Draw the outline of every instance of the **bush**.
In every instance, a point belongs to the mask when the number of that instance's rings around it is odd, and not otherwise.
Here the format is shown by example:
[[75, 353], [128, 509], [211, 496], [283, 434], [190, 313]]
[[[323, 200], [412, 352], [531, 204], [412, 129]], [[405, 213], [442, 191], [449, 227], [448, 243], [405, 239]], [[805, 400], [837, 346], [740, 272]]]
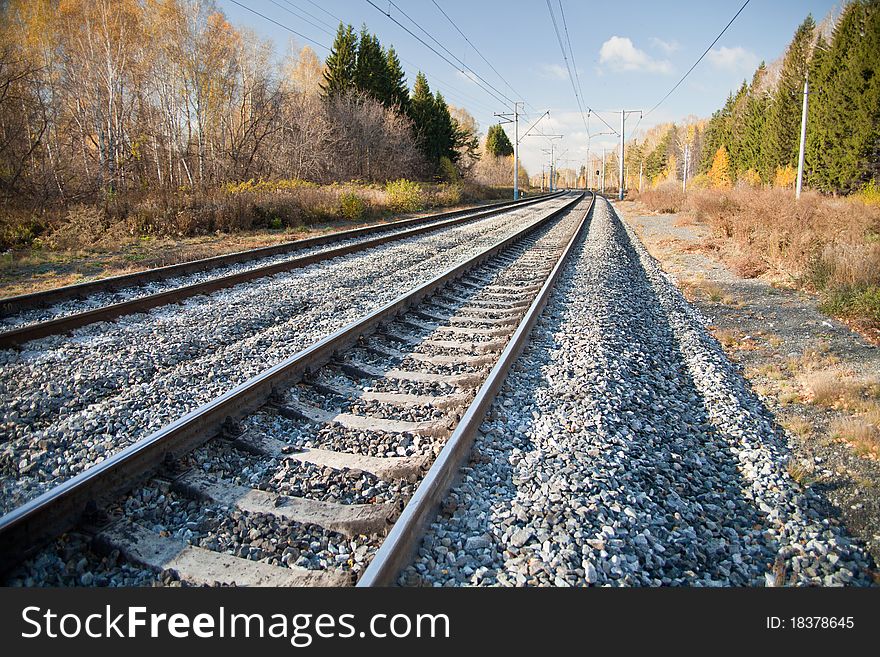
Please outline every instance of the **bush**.
[[461, 177], [454, 163], [448, 157], [444, 156], [440, 158], [439, 165], [441, 178], [448, 183], [457, 183], [460, 181]]
[[661, 183], [656, 189], [649, 189], [639, 194], [636, 198], [648, 207], [651, 211], [662, 213], [678, 213], [683, 209], [687, 195], [681, 190], [679, 183]]
[[349, 220], [355, 221], [361, 219], [364, 215], [366, 211], [366, 203], [357, 193], [349, 191], [341, 193], [340, 200], [340, 207], [342, 216]]
[[392, 182], [388, 182], [385, 187], [388, 208], [395, 212], [413, 212], [422, 209], [424, 205], [424, 195], [421, 186], [416, 182], [403, 179], [399, 179]]
[[788, 165], [784, 167], [778, 167], [775, 174], [774, 182], [774, 186], [780, 188], [793, 188], [797, 177], [797, 171], [792, 166]]
[[443, 207], [457, 205], [461, 203], [463, 194], [461, 185], [442, 184], [437, 189], [432, 196], [432, 205]]
[[855, 194], [855, 198], [868, 205], [880, 207], [880, 187], [875, 180], [872, 180], [863, 186], [860, 191]]

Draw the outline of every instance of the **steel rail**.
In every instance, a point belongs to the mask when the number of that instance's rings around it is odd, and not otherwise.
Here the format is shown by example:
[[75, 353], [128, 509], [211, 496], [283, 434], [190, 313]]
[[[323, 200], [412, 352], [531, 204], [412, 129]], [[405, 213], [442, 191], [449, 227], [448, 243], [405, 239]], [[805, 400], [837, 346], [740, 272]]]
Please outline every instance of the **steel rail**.
[[517, 201], [506, 201], [355, 228], [302, 239], [184, 262], [59, 287], [32, 293], [0, 298], [0, 316], [7, 316], [23, 311], [47, 306], [63, 301], [81, 298], [97, 292], [111, 292], [124, 288], [204, 271], [225, 266], [285, 253], [291, 253], [322, 245], [344, 240], [456, 217], [466, 214], [505, 209], [552, 197], [557, 194], [543, 194], [538, 197], [531, 197]]
[[[193, 296], [210, 293], [242, 283], [303, 267], [417, 235], [491, 217], [510, 210], [508, 206], [461, 217], [447, 219], [331, 249], [191, 284], [81, 312], [27, 325], [0, 333], [0, 348], [10, 348], [36, 339], [59, 334], [94, 323], [112, 320], [121, 316], [148, 311], [153, 308], [178, 302]], [[544, 196], [519, 203], [516, 208], [524, 207], [544, 201], [551, 197]]]
[[596, 194], [592, 194], [590, 204], [569, 242], [496, 363], [485, 380], [455, 429], [358, 582], [358, 587], [393, 586], [400, 572], [409, 564], [421, 541], [426, 528], [435, 516], [437, 509], [457, 478], [460, 468], [470, 453], [475, 436], [510, 369], [527, 343], [531, 331], [547, 303], [553, 287], [583, 231], [595, 203]]
[[54, 537], [75, 526], [92, 503], [98, 505], [125, 492], [155, 471], [168, 459], [192, 450], [217, 435], [228, 419], [239, 420], [267, 403], [275, 390], [295, 383], [305, 374], [329, 362], [334, 356], [355, 344], [359, 338], [376, 330], [381, 323], [391, 320], [440, 288], [457, 279], [530, 233], [571, 209], [584, 197], [580, 193], [576, 198], [468, 259], [393, 300], [362, 318], [351, 323], [108, 458], [0, 517], [0, 572], [7, 570]]

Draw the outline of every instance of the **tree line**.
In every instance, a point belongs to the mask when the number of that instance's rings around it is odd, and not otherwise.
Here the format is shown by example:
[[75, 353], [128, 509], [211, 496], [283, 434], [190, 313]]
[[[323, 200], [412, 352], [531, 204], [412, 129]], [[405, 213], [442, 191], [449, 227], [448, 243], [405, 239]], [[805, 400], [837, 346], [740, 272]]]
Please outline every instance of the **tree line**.
[[852, 193], [880, 176], [880, 0], [854, 0], [845, 6], [827, 40], [809, 15], [797, 29], [786, 51], [776, 80], [770, 80], [767, 66], [762, 62], [750, 81], [743, 84], [712, 117], [707, 127], [700, 169], [715, 180], [758, 182], [788, 185], [793, 182], [798, 161], [804, 81], [808, 79], [810, 88], [805, 156], [805, 184], [827, 193]]
[[375, 35], [369, 33], [364, 25], [358, 36], [352, 26], [340, 24], [325, 66], [321, 88], [326, 99], [356, 95], [373, 99], [412, 122], [413, 135], [420, 151], [433, 172], [441, 172], [448, 178], [465, 153], [477, 160], [478, 138], [471, 128], [454, 118], [441, 92], [432, 93], [426, 77], [422, 72], [418, 72], [411, 95], [407, 87], [404, 74], [395, 50], [391, 47], [385, 50]]
[[248, 29], [234, 28], [211, 0], [4, 0], [0, 1], [0, 196], [5, 202], [46, 206], [184, 189], [208, 189], [229, 181], [265, 178], [297, 178], [320, 183], [353, 180], [379, 182], [404, 177], [455, 176], [458, 167], [477, 160], [476, 124], [461, 110], [451, 111], [440, 93], [431, 93], [426, 77], [420, 73], [410, 94], [394, 48], [385, 49], [365, 27], [358, 36], [350, 26], [341, 26], [325, 66], [308, 46], [290, 53], [278, 64], [271, 44]]

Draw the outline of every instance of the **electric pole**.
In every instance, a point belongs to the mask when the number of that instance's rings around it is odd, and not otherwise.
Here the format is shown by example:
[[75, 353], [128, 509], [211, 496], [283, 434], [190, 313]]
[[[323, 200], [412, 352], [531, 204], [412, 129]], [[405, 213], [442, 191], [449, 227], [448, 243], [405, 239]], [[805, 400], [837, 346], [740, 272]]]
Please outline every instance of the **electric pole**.
[[605, 187], [606, 155], [606, 148], [603, 146], [602, 168], [601, 181], [601, 191], [604, 195], [605, 191]]
[[514, 102], [514, 129], [515, 133], [514, 146], [514, 200], [519, 200], [518, 172], [519, 160], [518, 153], [519, 143], [518, 120], [519, 115], [518, 110], [519, 102]]
[[808, 73], [807, 73], [804, 84], [801, 128], [796, 190], [796, 199], [800, 198], [802, 190], [802, 183], [804, 167], [806, 131], [807, 127], [808, 105], [809, 88], [808, 79]]
[[641, 114], [641, 110], [628, 110], [621, 109], [620, 140], [619, 174], [620, 180], [618, 196], [619, 200], [623, 200], [625, 196], [625, 183], [624, 179], [625, 171], [624, 163], [625, 155], [625, 119], [627, 114], [639, 112]]
[[684, 166], [683, 172], [682, 191], [686, 193], [686, 187], [688, 175], [689, 161], [689, 144], [685, 143]]
[[638, 188], [640, 193], [642, 192], [643, 170], [643, 161], [640, 161], [639, 174], [639, 184]]

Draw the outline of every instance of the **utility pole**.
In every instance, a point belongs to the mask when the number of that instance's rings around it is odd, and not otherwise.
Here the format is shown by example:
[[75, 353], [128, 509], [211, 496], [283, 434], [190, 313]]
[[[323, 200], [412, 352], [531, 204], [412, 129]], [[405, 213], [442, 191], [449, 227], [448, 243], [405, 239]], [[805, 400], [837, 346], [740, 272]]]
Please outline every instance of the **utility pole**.
[[624, 163], [625, 141], [625, 111], [621, 110], [620, 146], [619, 169], [619, 188], [618, 199], [622, 201], [625, 195], [624, 184]]
[[519, 169], [519, 158], [518, 153], [519, 143], [518, 120], [519, 115], [518, 110], [519, 103], [514, 101], [514, 129], [515, 133], [514, 146], [514, 200], [519, 200], [519, 194], [518, 177]]
[[805, 145], [807, 124], [808, 108], [809, 85], [808, 80], [808, 73], [806, 74], [804, 85], [802, 112], [802, 116], [798, 165], [796, 191], [796, 199], [800, 198], [802, 190], [802, 183], [804, 167], [805, 153]]
[[605, 187], [606, 155], [606, 148], [603, 146], [602, 168], [601, 181], [601, 191], [604, 195], [605, 191]]
[[683, 172], [682, 191], [686, 193], [686, 187], [688, 175], [689, 161], [689, 144], [685, 143], [684, 166]]
[[624, 161], [625, 157], [625, 119], [627, 114], [639, 112], [641, 115], [641, 110], [627, 110], [621, 109], [620, 146], [620, 162], [619, 171], [620, 183], [618, 196], [619, 200], [623, 200], [625, 196], [625, 183], [624, 179], [625, 169]]
[[520, 142], [518, 127], [519, 107], [522, 103], [518, 101], [514, 103], [513, 113], [495, 113], [494, 115], [505, 120], [499, 123], [513, 123], [515, 136], [513, 141], [514, 153], [514, 171], [513, 175], [514, 179], [514, 186], [513, 190], [514, 200], [518, 200], [519, 196], [518, 175], [519, 161], [518, 152], [519, 140]]
[[643, 170], [643, 161], [640, 161], [639, 174], [639, 184], [638, 188], [640, 193], [642, 192]]
[[513, 143], [514, 149], [514, 200], [519, 199], [519, 188], [518, 184], [519, 162], [518, 149], [521, 140], [527, 136], [531, 131], [545, 116], [549, 116], [549, 110], [544, 112], [526, 131], [520, 138], [518, 127], [519, 112], [519, 108], [524, 102], [518, 101], [514, 103], [514, 109], [513, 113], [495, 113], [494, 115], [506, 120], [499, 123], [513, 123], [515, 136]]

